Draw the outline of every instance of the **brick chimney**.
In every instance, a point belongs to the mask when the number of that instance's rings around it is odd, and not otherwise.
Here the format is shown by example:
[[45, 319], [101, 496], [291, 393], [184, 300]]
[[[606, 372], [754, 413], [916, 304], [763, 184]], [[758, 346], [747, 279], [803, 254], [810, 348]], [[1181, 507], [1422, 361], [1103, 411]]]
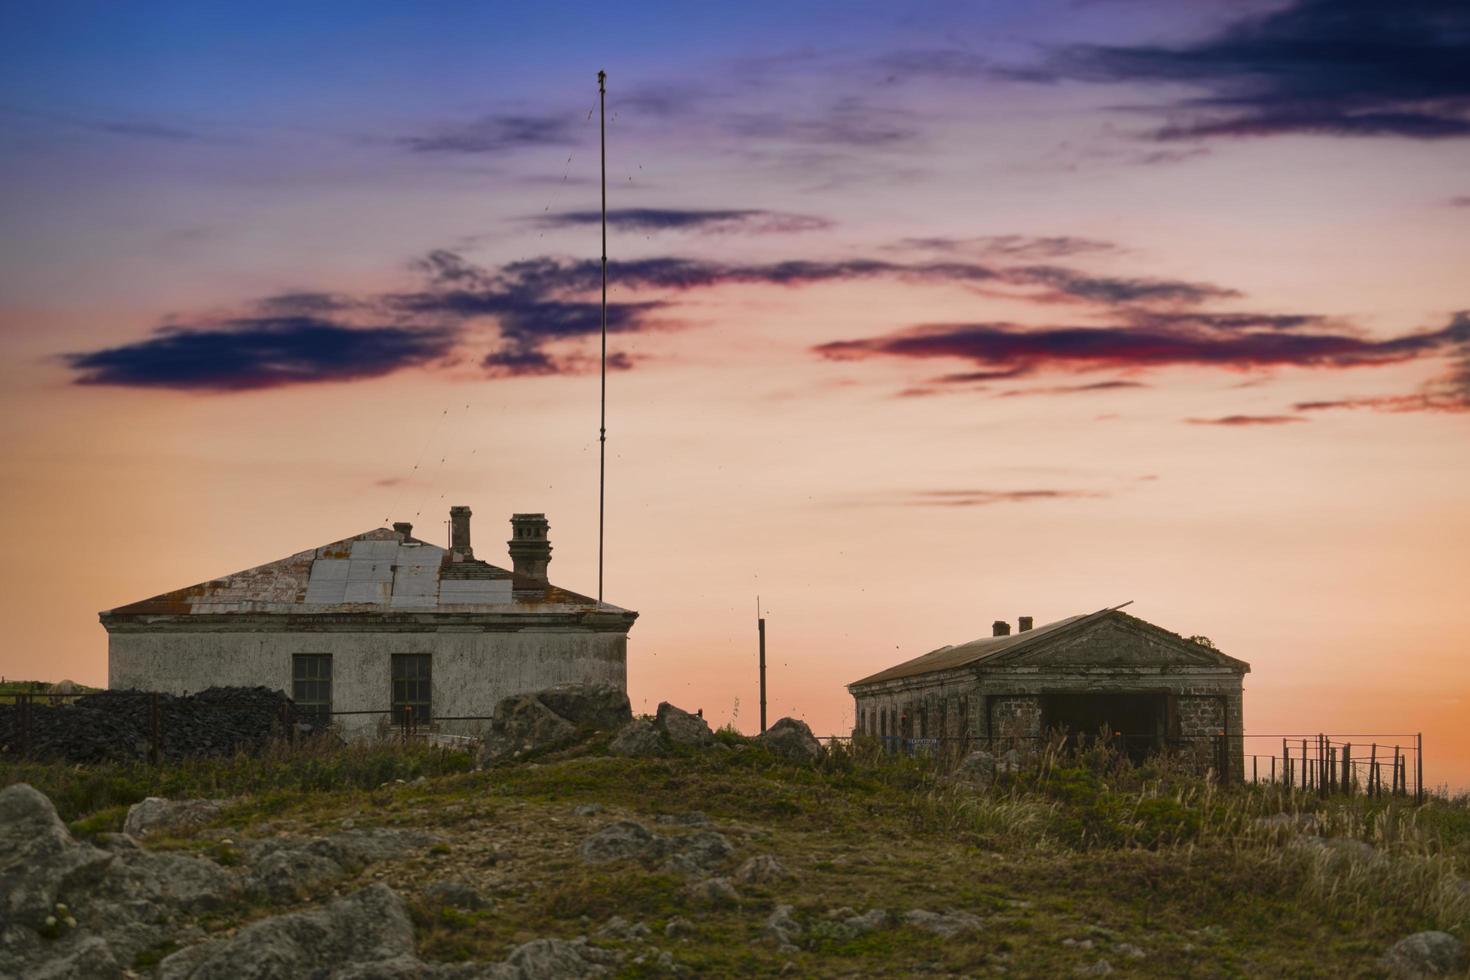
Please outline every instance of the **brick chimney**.
[[471, 543], [470, 528], [471, 508], [464, 505], [450, 507], [451, 536], [450, 547], [453, 561], [468, 561], [474, 558]]
[[413, 525], [409, 522], [394, 522], [392, 526], [395, 533], [399, 534], [403, 538], [411, 538]]
[[543, 513], [516, 513], [511, 516], [512, 538], [507, 542], [512, 562], [515, 575], [545, 582], [552, 549], [548, 539], [549, 523]]
[[1033, 627], [1033, 617], [1029, 616], [1021, 616], [1018, 620], [1018, 632], [1023, 632], [1030, 631]]
[[993, 636], [998, 637], [1011, 635], [1010, 624], [1006, 621], [998, 620], [993, 622]]

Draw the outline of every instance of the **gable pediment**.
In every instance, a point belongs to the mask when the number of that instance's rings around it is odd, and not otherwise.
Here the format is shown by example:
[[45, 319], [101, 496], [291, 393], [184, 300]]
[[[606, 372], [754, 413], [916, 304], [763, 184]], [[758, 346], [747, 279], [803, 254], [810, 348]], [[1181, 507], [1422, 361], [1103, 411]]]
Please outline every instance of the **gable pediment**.
[[1107, 617], [986, 660], [985, 665], [1052, 667], [1216, 667], [1238, 668], [1244, 665], [1220, 652], [1185, 639], [1125, 614], [1115, 612]]

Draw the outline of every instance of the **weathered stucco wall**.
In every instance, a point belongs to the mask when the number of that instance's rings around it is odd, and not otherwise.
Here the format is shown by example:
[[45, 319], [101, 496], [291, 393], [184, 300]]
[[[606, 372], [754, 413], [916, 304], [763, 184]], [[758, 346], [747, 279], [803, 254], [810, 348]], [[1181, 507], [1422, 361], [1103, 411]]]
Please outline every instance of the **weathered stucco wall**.
[[[183, 694], [221, 685], [263, 685], [292, 693], [292, 654], [321, 652], [333, 656], [333, 711], [386, 710], [391, 704], [390, 671], [392, 653], [430, 653], [434, 715], [489, 715], [502, 697], [564, 683], [607, 683], [626, 689], [626, 633], [577, 630], [470, 631], [454, 630], [371, 632], [115, 632], [109, 636], [109, 686]], [[346, 730], [366, 730], [377, 726], [379, 716], [365, 715], [337, 719]], [[477, 723], [443, 723], [442, 731], [475, 730]]]

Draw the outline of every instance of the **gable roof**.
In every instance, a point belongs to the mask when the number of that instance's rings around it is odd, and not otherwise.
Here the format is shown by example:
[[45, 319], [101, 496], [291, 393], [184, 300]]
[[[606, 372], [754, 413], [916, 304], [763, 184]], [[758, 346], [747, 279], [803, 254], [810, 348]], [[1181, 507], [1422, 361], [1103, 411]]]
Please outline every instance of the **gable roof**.
[[240, 613], [323, 614], [409, 612], [630, 612], [478, 560], [453, 562], [449, 551], [392, 529], [378, 528], [259, 566], [105, 611], [103, 617], [143, 615], [202, 615]]
[[1250, 666], [1214, 649], [1184, 638], [1138, 618], [1119, 611], [1122, 607], [1109, 607], [1095, 612], [1068, 617], [1022, 632], [1001, 636], [984, 637], [956, 646], [945, 646], [851, 683], [848, 687], [853, 687], [986, 663], [1015, 662], [1061, 638], [1079, 633], [1110, 617], [1147, 629], [1190, 650], [1202, 664], [1212, 664], [1246, 671]]

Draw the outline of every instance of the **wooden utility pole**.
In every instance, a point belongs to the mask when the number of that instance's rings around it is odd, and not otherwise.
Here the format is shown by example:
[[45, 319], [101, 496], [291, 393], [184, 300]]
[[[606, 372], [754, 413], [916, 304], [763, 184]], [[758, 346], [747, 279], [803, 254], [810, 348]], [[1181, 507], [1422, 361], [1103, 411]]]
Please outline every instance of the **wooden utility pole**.
[[767, 726], [766, 665], [766, 653], [765, 620], [760, 614], [760, 606], [759, 597], [757, 596], [759, 655], [759, 693], [760, 733], [765, 733]]

